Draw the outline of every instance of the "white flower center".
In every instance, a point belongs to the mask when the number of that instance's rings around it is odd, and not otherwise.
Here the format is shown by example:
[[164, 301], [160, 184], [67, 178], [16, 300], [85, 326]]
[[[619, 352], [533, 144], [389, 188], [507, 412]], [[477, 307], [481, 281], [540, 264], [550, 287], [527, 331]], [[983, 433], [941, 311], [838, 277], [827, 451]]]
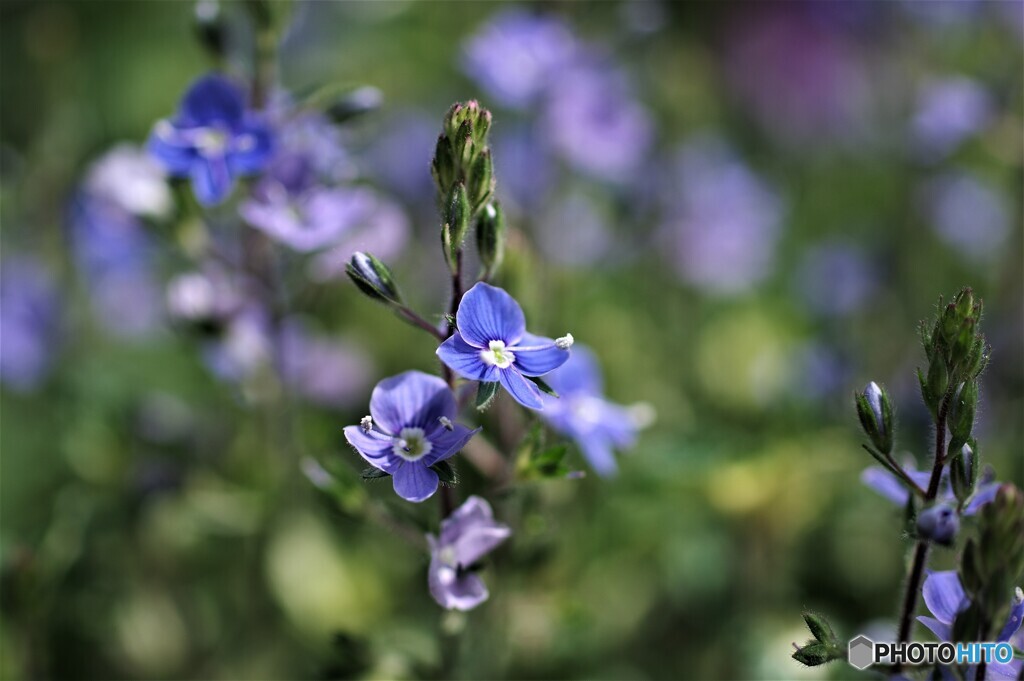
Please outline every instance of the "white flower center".
[[226, 130], [213, 127], [207, 127], [198, 132], [195, 139], [195, 145], [203, 156], [219, 156], [223, 154], [228, 146], [229, 136]]
[[393, 453], [398, 456], [407, 461], [415, 461], [420, 459], [431, 452], [433, 445], [426, 437], [423, 428], [403, 428], [394, 442], [392, 449]]
[[453, 568], [457, 566], [456, 556], [454, 548], [450, 546], [446, 546], [441, 549], [438, 555], [439, 558], [442, 563]]
[[480, 357], [485, 364], [502, 369], [508, 368], [515, 360], [515, 354], [507, 349], [504, 341], [497, 340], [489, 342], [489, 350], [481, 350]]

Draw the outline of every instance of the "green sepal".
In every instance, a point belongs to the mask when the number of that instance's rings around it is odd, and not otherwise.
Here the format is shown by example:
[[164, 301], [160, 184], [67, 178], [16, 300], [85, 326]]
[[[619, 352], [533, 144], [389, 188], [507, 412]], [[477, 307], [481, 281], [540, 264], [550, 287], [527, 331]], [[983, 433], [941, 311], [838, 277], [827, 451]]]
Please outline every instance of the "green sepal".
[[362, 471], [361, 476], [363, 480], [376, 480], [388, 477], [390, 477], [390, 474], [375, 467], [370, 466]]
[[453, 486], [457, 485], [459, 481], [459, 477], [456, 469], [449, 461], [445, 460], [436, 463], [430, 467], [438, 476], [440, 483], [449, 486]]
[[479, 382], [478, 387], [476, 401], [476, 410], [483, 411], [487, 409], [493, 401], [498, 392], [500, 385], [498, 382]]
[[817, 641], [832, 647], [838, 646], [838, 639], [831, 626], [825, 617], [817, 613], [810, 611], [803, 611], [802, 616], [808, 628]]
[[543, 392], [554, 397], [559, 397], [558, 393], [545, 382], [542, 378], [538, 377], [527, 376], [526, 378], [532, 382]]

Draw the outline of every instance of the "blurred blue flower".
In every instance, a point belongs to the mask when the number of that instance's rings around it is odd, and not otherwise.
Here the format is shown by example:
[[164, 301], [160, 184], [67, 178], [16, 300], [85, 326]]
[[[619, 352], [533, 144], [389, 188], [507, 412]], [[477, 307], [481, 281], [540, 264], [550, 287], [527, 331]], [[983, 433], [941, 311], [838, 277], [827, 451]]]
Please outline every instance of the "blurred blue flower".
[[240, 276], [234, 276], [219, 264], [207, 263], [199, 270], [178, 274], [169, 281], [166, 290], [166, 308], [172, 319], [184, 322], [218, 328], [245, 306], [247, 299], [246, 288]]
[[[929, 572], [922, 587], [922, 594], [926, 605], [932, 616], [918, 616], [917, 620], [923, 624], [942, 641], [953, 641], [952, 627], [957, 615], [968, 607], [971, 602], [966, 593], [955, 570]], [[1018, 630], [1024, 617], [1024, 592], [1017, 586], [1011, 604], [1010, 612], [1006, 621], [996, 638], [996, 642], [1007, 642]], [[1018, 679], [1024, 664], [1021, 660], [1013, 660], [1006, 664], [995, 662], [989, 663], [986, 668], [986, 679]]]
[[89, 289], [93, 308], [106, 330], [121, 337], [136, 338], [148, 335], [160, 326], [162, 291], [153, 272], [155, 250], [152, 238], [137, 218], [112, 200], [80, 191], [72, 201], [69, 217], [69, 227], [74, 259]]
[[270, 129], [258, 115], [246, 108], [245, 97], [240, 88], [223, 76], [214, 74], [201, 77], [192, 84], [182, 100], [181, 107], [175, 119], [158, 121], [148, 141], [149, 150], [174, 176], [190, 178], [196, 198], [204, 205], [218, 204], [227, 197], [237, 176], [257, 173], [264, 168], [271, 156], [272, 138]]
[[493, 133], [491, 145], [493, 149], [496, 174], [500, 180], [497, 186], [498, 196], [505, 210], [527, 215], [539, 208], [556, 187], [556, 171], [550, 152], [533, 127], [524, 125], [514, 125], [510, 127], [506, 124]]
[[980, 83], [964, 76], [954, 76], [928, 82], [921, 91], [911, 123], [911, 134], [917, 152], [929, 160], [936, 160], [953, 152], [962, 143], [983, 129], [993, 117], [993, 103], [990, 94]]
[[960, 525], [959, 517], [953, 507], [946, 503], [939, 503], [918, 513], [916, 526], [918, 534], [921, 538], [947, 546], [952, 545], [959, 531]]
[[978, 263], [987, 263], [997, 259], [1005, 254], [1005, 247], [1012, 231], [1012, 212], [1007, 198], [999, 189], [970, 172], [960, 171], [946, 173], [932, 180], [925, 185], [921, 194], [925, 215], [937, 235], [958, 255], [962, 255]]
[[273, 358], [273, 337], [269, 315], [258, 303], [248, 302], [228, 318], [218, 338], [204, 345], [202, 352], [204, 360], [211, 372], [221, 380], [234, 383], [247, 380], [269, 365]]
[[132, 215], [161, 218], [167, 216], [173, 207], [171, 192], [162, 168], [150, 155], [136, 145], [121, 143], [112, 148], [91, 165], [84, 182], [84, 190], [88, 194], [111, 202]]
[[700, 136], [690, 141], [679, 151], [671, 186], [665, 189], [671, 203], [665, 208], [663, 234], [667, 241], [667, 252], [682, 279], [713, 294], [727, 295], [745, 292], [770, 275], [775, 265], [775, 251], [780, 234], [783, 214], [782, 203], [776, 193], [721, 140], [711, 136]]
[[338, 408], [354, 405], [370, 382], [373, 368], [372, 359], [358, 347], [340, 339], [323, 337], [312, 333], [296, 320], [286, 320], [279, 339], [281, 368], [284, 380], [295, 393], [313, 403], [326, 407]]
[[523, 108], [533, 103], [550, 86], [552, 75], [561, 72], [575, 56], [577, 48], [575, 39], [569, 27], [560, 19], [516, 8], [499, 11], [469, 39], [464, 50], [465, 55], [464, 68], [489, 94], [502, 105], [514, 108]]
[[427, 534], [431, 555], [431, 560], [428, 573], [428, 583], [431, 595], [443, 608], [467, 611], [474, 608], [487, 599], [489, 595], [487, 588], [475, 572], [478, 562], [511, 535], [510, 527], [494, 521], [492, 509], [485, 500], [477, 496], [470, 496], [462, 505], [441, 522], [439, 537]]
[[[902, 481], [890, 472], [878, 466], [871, 466], [862, 471], [861, 482], [899, 507], [905, 507], [909, 499], [910, 492]], [[965, 506], [962, 514], [969, 516], [976, 514], [982, 506], [994, 500], [1000, 484], [996, 482], [983, 482], [978, 485], [974, 493]], [[923, 490], [927, 490], [931, 476], [931, 471], [918, 471], [911, 463], [903, 463], [903, 469], [914, 482]], [[944, 470], [937, 501], [956, 505], [956, 500], [948, 479], [947, 471]]]
[[877, 278], [870, 261], [862, 249], [858, 245], [832, 241], [811, 247], [805, 253], [799, 266], [796, 279], [798, 293], [815, 313], [827, 316], [842, 316], [861, 309], [875, 291]]
[[427, 157], [434, 152], [439, 131], [433, 116], [419, 110], [405, 110], [383, 116], [379, 127], [382, 132], [374, 141], [366, 153], [367, 170], [378, 183], [412, 205], [428, 207], [432, 214], [436, 208], [433, 199], [434, 188], [430, 174], [421, 164], [408, 162], [411, 149]]
[[555, 152], [580, 171], [601, 180], [621, 182], [631, 179], [645, 159], [654, 137], [653, 124], [645, 108], [633, 97], [626, 74], [616, 71], [599, 59], [559, 71], [541, 117], [544, 133]]
[[456, 316], [458, 330], [438, 348], [437, 353], [443, 363], [466, 379], [484, 382], [499, 382], [521, 405], [533, 409], [540, 409], [544, 406], [539, 389], [526, 377], [544, 375], [565, 363], [569, 359], [572, 335], [556, 340], [527, 333], [523, 311], [517, 302], [503, 289], [479, 282], [462, 297]]
[[31, 258], [23, 256], [8, 256], [0, 266], [0, 383], [16, 392], [27, 392], [37, 388], [46, 377], [52, 365], [59, 338], [60, 302], [56, 286], [49, 272], [42, 264]]
[[633, 447], [639, 427], [643, 424], [635, 409], [613, 403], [604, 397], [600, 368], [596, 357], [589, 348], [576, 345], [568, 361], [544, 378], [560, 397], [543, 395], [544, 407], [540, 415], [554, 430], [574, 440], [589, 463], [599, 475], [608, 476], [618, 472], [613, 450]]
[[420, 502], [434, 495], [440, 480], [432, 466], [453, 456], [478, 432], [456, 423], [457, 407], [454, 396], [441, 378], [416, 371], [409, 371], [382, 381], [374, 388], [370, 403], [370, 414], [360, 425], [344, 427], [345, 440], [372, 466], [392, 476], [395, 492], [407, 501]]
[[547, 258], [562, 264], [580, 266], [591, 265], [604, 259], [615, 252], [615, 236], [611, 231], [604, 209], [592, 197], [582, 192], [569, 189], [557, 197], [539, 217], [536, 232], [536, 238]]
[[821, 406], [843, 390], [848, 385], [850, 370], [849, 363], [838, 350], [824, 343], [810, 341], [802, 345], [797, 351], [797, 362], [798, 368], [793, 384], [794, 395], [802, 399], [816, 402]]
[[347, 231], [353, 229], [358, 220], [364, 216], [358, 201], [359, 194], [350, 190], [337, 188], [314, 187], [298, 195], [291, 195], [278, 186], [271, 185], [263, 188], [252, 198], [245, 200], [239, 207], [240, 214], [249, 224], [276, 240], [299, 252], [308, 252], [321, 249], [334, 244]]

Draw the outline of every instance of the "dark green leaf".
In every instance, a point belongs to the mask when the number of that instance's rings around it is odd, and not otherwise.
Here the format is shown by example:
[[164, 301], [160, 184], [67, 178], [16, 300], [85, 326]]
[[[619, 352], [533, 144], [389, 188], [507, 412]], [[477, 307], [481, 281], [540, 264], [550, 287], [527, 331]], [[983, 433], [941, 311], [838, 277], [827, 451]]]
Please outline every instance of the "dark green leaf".
[[456, 469], [447, 461], [442, 461], [435, 464], [431, 467], [437, 474], [441, 483], [450, 486], [457, 485], [459, 480]]
[[556, 391], [552, 388], [544, 381], [539, 377], [526, 377], [531, 381], [542, 391], [549, 395], [555, 397], [559, 397]]
[[361, 476], [364, 480], [375, 480], [387, 477], [389, 477], [389, 474], [381, 470], [371, 466], [362, 471]]
[[480, 382], [478, 388], [476, 403], [477, 410], [482, 411], [486, 410], [490, 405], [497, 393], [499, 388], [499, 383], [495, 382]]

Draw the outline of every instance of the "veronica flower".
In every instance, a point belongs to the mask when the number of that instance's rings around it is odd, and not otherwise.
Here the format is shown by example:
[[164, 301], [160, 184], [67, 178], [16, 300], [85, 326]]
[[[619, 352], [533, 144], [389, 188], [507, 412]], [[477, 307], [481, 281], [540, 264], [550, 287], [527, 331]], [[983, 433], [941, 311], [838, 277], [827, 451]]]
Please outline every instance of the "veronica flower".
[[[943, 641], [952, 641], [952, 626], [957, 615], [970, 605], [970, 600], [961, 585], [957, 571], [938, 571], [929, 573], [922, 588], [923, 598], [932, 616], [920, 616], [916, 618]], [[996, 638], [996, 642], [1006, 642], [1018, 631], [1024, 618], [1024, 594], [1018, 586], [1015, 592], [1008, 618]], [[1008, 663], [990, 662], [986, 668], [986, 678], [993, 679], [1007, 678], [1014, 679], [1018, 678], [1022, 668], [1022, 661], [1015, 659]]]
[[157, 122], [148, 142], [150, 152], [174, 176], [190, 178], [197, 199], [204, 205], [218, 204], [230, 193], [235, 177], [260, 172], [269, 160], [272, 145], [269, 127], [254, 112], [247, 110], [243, 92], [228, 79], [215, 74], [205, 76], [194, 82], [184, 96], [177, 117]]
[[447, 609], [470, 610], [486, 600], [489, 594], [485, 585], [475, 571], [476, 565], [480, 559], [510, 536], [510, 528], [494, 520], [491, 507], [483, 498], [471, 496], [441, 524], [439, 536], [426, 535], [431, 551], [431, 559], [428, 575], [429, 592], [439, 604]]
[[632, 447], [638, 428], [644, 425], [643, 414], [633, 409], [616, 404], [603, 397], [601, 372], [596, 358], [588, 348], [577, 346], [566, 363], [545, 378], [548, 383], [559, 395], [558, 399], [545, 394], [542, 417], [553, 429], [574, 440], [591, 466], [603, 477], [617, 472], [614, 450]]
[[[870, 466], [861, 473], [861, 482], [898, 506], [905, 507], [911, 493], [904, 484], [893, 474], [878, 466]], [[980, 483], [961, 513], [968, 516], [976, 514], [982, 506], [993, 501], [1001, 483], [995, 482]], [[912, 480], [922, 489], [926, 490], [930, 482], [931, 471], [919, 471], [911, 465], [904, 464], [903, 469]], [[957, 502], [947, 476], [944, 471], [937, 501], [949, 503], [956, 507]]]
[[972, 173], [960, 171], [946, 173], [929, 181], [920, 193], [925, 213], [936, 234], [955, 252], [979, 263], [993, 262], [1006, 252], [1005, 246], [1013, 231], [1013, 213], [1006, 195], [998, 187]]
[[162, 168], [152, 157], [136, 146], [129, 144], [119, 144], [106, 153], [91, 165], [84, 183], [85, 190], [89, 195], [109, 200], [132, 215], [162, 217], [169, 215], [173, 205], [172, 196]]
[[480, 282], [468, 291], [461, 300], [456, 317], [457, 331], [438, 348], [437, 354], [443, 363], [466, 379], [484, 382], [498, 382], [523, 406], [533, 409], [540, 409], [544, 406], [539, 389], [527, 377], [538, 377], [556, 369], [567, 361], [573, 340], [571, 334], [557, 340], [526, 333], [524, 313], [517, 302], [502, 289]]
[[7, 387], [21, 392], [33, 390], [45, 379], [51, 367], [58, 340], [59, 322], [59, 301], [56, 286], [48, 270], [34, 259], [13, 257], [5, 259], [0, 269], [0, 381]]
[[434, 495], [439, 483], [438, 475], [431, 467], [457, 453], [479, 429], [472, 430], [454, 422], [457, 414], [456, 402], [446, 383], [438, 377], [415, 371], [408, 371], [380, 382], [372, 391], [369, 415], [357, 426], [349, 426], [344, 429], [346, 440], [372, 466], [392, 476], [395, 492], [407, 501], [420, 502]]
[[954, 151], [959, 145], [984, 128], [993, 119], [993, 104], [990, 93], [979, 83], [965, 76], [955, 76], [932, 81], [926, 84], [919, 96], [916, 111], [909, 126], [916, 147], [931, 160], [936, 160]]
[[280, 344], [281, 368], [284, 379], [295, 392], [311, 402], [327, 407], [342, 407], [352, 405], [371, 380], [372, 364], [369, 357], [359, 348], [340, 339], [327, 338], [310, 332], [295, 320], [287, 320], [278, 340]]

